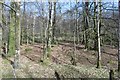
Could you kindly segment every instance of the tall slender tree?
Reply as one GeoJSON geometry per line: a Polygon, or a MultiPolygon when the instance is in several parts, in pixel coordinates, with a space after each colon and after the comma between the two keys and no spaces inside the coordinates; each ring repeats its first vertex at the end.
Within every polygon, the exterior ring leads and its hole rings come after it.
{"type": "Polygon", "coordinates": [[[52,2],[49,2],[49,12],[48,23],[47,36],[47,50],[46,48],[47,52],[47,57],[49,52],[50,53],[51,48],[51,44],[52,34],[52,28],[51,24],[52,20],[51,22],[52,16],[51,17],[52,11],[52,2]]]}
{"type": "Polygon", "coordinates": [[[45,25],[45,21],[44,16],[45,18],[44,11],[44,7],[45,5],[43,1],[42,3],[42,17],[43,15],[42,26],[41,32],[42,34],[41,33],[42,37],[41,41],[42,39],[43,49],[43,60],[44,60],[46,53],[46,32],[48,32],[44,29],[45,25]],[[45,33],[45,34],[44,35],[44,33],[45,33]]]}
{"type": "Polygon", "coordinates": [[[20,2],[15,2],[15,6],[16,12],[17,10],[15,17],[16,15],[15,22],[15,51],[16,49],[15,55],[14,62],[15,60],[14,65],[15,63],[15,68],[18,68],[19,67],[20,57],[20,39],[21,35],[20,37],[21,30],[20,21],[20,2]]]}
{"type": "Polygon", "coordinates": [[[7,41],[8,43],[7,39],[8,35],[7,37],[7,26],[6,28],[7,24],[7,20],[5,16],[4,7],[5,9],[4,4],[6,2],[3,2],[2,11],[2,27],[3,25],[2,32],[2,44],[5,50],[4,51],[5,54],[9,53],[8,52],[8,48],[7,43],[8,45],[7,41]]]}
{"type": "Polygon", "coordinates": [[[85,8],[84,16],[85,14],[84,18],[85,22],[84,24],[85,36],[85,48],[88,49],[89,48],[88,45],[88,35],[89,37],[88,33],[89,23],[89,1],[86,1],[85,3],[85,7],[84,10],[85,8]]]}
{"type": "Polygon", "coordinates": [[[99,0],[98,5],[98,15],[97,22],[98,20],[97,27],[97,32],[98,44],[98,53],[97,64],[97,68],[100,68],[101,66],[101,52],[100,39],[100,33],[101,21],[101,0],[99,0]]]}
{"type": "Polygon", "coordinates": [[[33,21],[32,34],[32,44],[34,44],[35,40],[35,19],[36,21],[35,12],[33,17],[33,21]]]}
{"type": "Polygon", "coordinates": [[[45,30],[45,40],[44,53],[43,59],[45,59],[49,56],[48,52],[49,54],[51,50],[51,43],[52,39],[51,41],[52,37],[52,25],[53,21],[51,20],[52,18],[51,14],[52,16],[52,2],[48,2],[49,6],[49,13],[47,22],[47,26],[45,30]]]}
{"type": "MultiPolygon", "coordinates": [[[[9,49],[8,53],[11,54],[15,54],[15,13],[11,8],[10,13],[10,20],[9,33],[8,45],[9,49]]],[[[12,8],[15,8],[15,2],[11,2],[10,5],[12,8]]]]}
{"type": "Polygon", "coordinates": [[[29,32],[28,34],[29,30],[29,22],[28,21],[29,17],[27,17],[27,20],[26,27],[27,25],[26,30],[26,43],[28,46],[29,42],[29,32]]]}
{"type": "Polygon", "coordinates": [[[76,32],[75,30],[76,34],[75,33],[76,37],[76,43],[79,44],[79,32],[78,19],[78,3],[80,3],[76,1],[78,0],[76,0],[75,11],[75,22],[76,32]]]}
{"type": "Polygon", "coordinates": [[[96,11],[97,9],[96,0],[94,0],[94,20],[93,18],[94,26],[94,36],[95,34],[94,39],[94,50],[96,50],[98,49],[97,46],[98,48],[97,43],[97,26],[96,28],[97,24],[96,26],[97,23],[96,18],[97,20],[96,11]]]}
{"type": "MultiPolygon", "coordinates": [[[[24,40],[24,36],[25,36],[24,32],[25,30],[24,25],[22,26],[21,27],[21,46],[23,44],[24,40]]],[[[23,20],[22,20],[25,25],[25,22],[26,14],[25,16],[26,10],[26,4],[25,0],[24,0],[23,9],[23,20]]]]}
{"type": "Polygon", "coordinates": [[[52,25],[53,29],[52,34],[52,43],[55,43],[55,33],[56,21],[56,2],[53,2],[53,12],[54,10],[53,15],[53,20],[52,25]]]}
{"type": "MultiPolygon", "coordinates": [[[[2,45],[2,4],[0,3],[0,48],[1,48],[2,45]]],[[[0,54],[1,54],[1,51],[0,51],[0,54]]],[[[2,2],[2,1],[1,1],[2,2]]],[[[1,50],[1,49],[0,49],[1,50]]]]}
{"type": "Polygon", "coordinates": [[[118,34],[118,43],[119,41],[118,46],[118,74],[120,78],[120,0],[119,0],[118,4],[119,8],[119,21],[118,34]]]}

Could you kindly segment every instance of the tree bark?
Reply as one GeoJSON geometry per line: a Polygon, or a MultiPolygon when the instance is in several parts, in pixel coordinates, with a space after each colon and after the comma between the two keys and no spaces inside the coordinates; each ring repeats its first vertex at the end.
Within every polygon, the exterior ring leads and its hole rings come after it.
{"type": "Polygon", "coordinates": [[[16,20],[15,18],[16,22],[15,25],[16,23],[15,28],[15,39],[16,37],[15,42],[15,49],[16,51],[14,61],[14,66],[15,68],[19,68],[20,58],[20,39],[21,35],[20,37],[21,30],[20,21],[20,2],[16,2],[15,5],[16,5],[15,8],[17,12],[16,13],[16,20]]]}
{"type": "Polygon", "coordinates": [[[98,8],[98,21],[97,19],[98,22],[97,27],[97,31],[98,43],[98,53],[97,64],[97,68],[100,68],[101,66],[101,52],[100,39],[100,32],[101,20],[100,22],[101,15],[101,11],[100,13],[101,9],[101,0],[99,0],[98,5],[99,5],[98,8]]]}
{"type": "MultiPolygon", "coordinates": [[[[8,45],[9,47],[8,53],[13,55],[14,53],[15,55],[15,13],[11,8],[10,13],[10,20],[9,33],[8,45]]],[[[10,6],[11,4],[11,7],[15,8],[15,2],[11,2],[10,6]]]]}
{"type": "MultiPolygon", "coordinates": [[[[52,17],[53,13],[52,8],[53,10],[52,2],[49,2],[49,17],[48,30],[48,39],[47,52],[50,53],[51,49],[52,37],[52,25],[53,23],[52,24],[53,20],[52,22],[53,15],[52,17]]],[[[49,56],[49,54],[46,55],[49,56]]]]}
{"type": "Polygon", "coordinates": [[[32,36],[32,44],[34,44],[35,40],[35,22],[36,18],[35,17],[35,13],[34,15],[33,19],[34,17],[33,21],[33,25],[32,36]]]}
{"type": "Polygon", "coordinates": [[[44,58],[42,59],[46,59],[48,57],[51,50],[51,46],[52,32],[52,22],[53,24],[52,17],[52,2],[48,2],[49,4],[49,14],[47,22],[47,26],[45,30],[45,40],[44,53],[44,58]]]}
{"type": "Polygon", "coordinates": [[[29,32],[28,34],[29,30],[28,25],[28,20],[27,18],[27,23],[26,34],[26,40],[27,46],[29,43],[29,32]]]}
{"type": "Polygon", "coordinates": [[[120,78],[120,0],[119,1],[118,5],[119,7],[119,21],[118,34],[118,74],[120,78]]]}
{"type": "MultiPolygon", "coordinates": [[[[24,38],[25,34],[24,33],[24,28],[25,30],[24,26],[21,26],[21,46],[24,42],[24,38]]],[[[25,16],[26,18],[25,14],[26,8],[25,7],[26,3],[25,0],[24,0],[24,4],[23,9],[24,7],[23,14],[23,22],[25,25],[25,16]]]]}
{"type": "Polygon", "coordinates": [[[88,49],[89,48],[88,43],[88,35],[89,37],[88,33],[89,23],[88,25],[89,20],[88,22],[89,14],[89,10],[88,5],[89,7],[89,2],[85,2],[85,18],[84,16],[85,20],[85,25],[84,23],[85,27],[84,25],[85,31],[85,36],[84,34],[85,40],[85,49],[88,49]]]}
{"type": "Polygon", "coordinates": [[[78,18],[78,11],[77,4],[78,4],[77,0],[76,0],[75,13],[75,20],[76,32],[76,44],[79,44],[79,32],[78,21],[77,16],[78,18]]]}
{"type": "MultiPolygon", "coordinates": [[[[1,48],[2,46],[2,4],[0,2],[0,55],[2,52],[1,48]]],[[[1,0],[1,2],[2,2],[2,1],[1,0]]]]}
{"type": "Polygon", "coordinates": [[[95,34],[94,39],[94,50],[98,51],[96,50],[98,50],[97,39],[97,26],[96,28],[97,25],[96,24],[97,20],[96,22],[97,16],[96,15],[96,11],[97,7],[96,9],[97,4],[96,6],[96,0],[94,0],[94,21],[93,19],[94,23],[94,36],[95,34]]]}
{"type": "Polygon", "coordinates": [[[55,43],[55,33],[56,21],[56,2],[53,2],[53,20],[52,25],[53,29],[52,34],[52,43],[55,43]]]}

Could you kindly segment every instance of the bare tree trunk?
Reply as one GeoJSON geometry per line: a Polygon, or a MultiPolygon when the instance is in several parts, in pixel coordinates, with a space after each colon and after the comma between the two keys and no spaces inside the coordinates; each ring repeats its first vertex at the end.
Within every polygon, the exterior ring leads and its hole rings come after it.
{"type": "Polygon", "coordinates": [[[35,15],[34,13],[33,25],[32,34],[32,44],[34,44],[35,40],[35,18],[36,20],[35,15]]]}
{"type": "MultiPolygon", "coordinates": [[[[2,4],[0,2],[0,55],[2,53],[1,49],[2,45],[2,4]]],[[[2,0],[1,2],[3,2],[2,0]]]]}
{"type": "Polygon", "coordinates": [[[48,52],[52,51],[51,50],[52,37],[52,33],[53,21],[53,7],[54,7],[52,2],[49,2],[49,11],[50,9],[49,14],[49,20],[48,33],[48,52]]]}
{"type": "Polygon", "coordinates": [[[6,21],[5,23],[4,11],[3,4],[2,6],[2,20],[1,18],[2,22],[3,23],[1,23],[3,28],[2,29],[2,45],[6,44],[5,37],[6,37],[5,34],[5,25],[6,21]]]}
{"type": "Polygon", "coordinates": [[[51,21],[52,17],[51,18],[52,10],[52,2],[49,2],[49,14],[47,22],[47,26],[45,30],[45,40],[44,53],[43,59],[46,59],[49,55],[51,49],[51,45],[52,33],[52,25],[51,27],[52,19],[51,21]]]}
{"type": "Polygon", "coordinates": [[[44,46],[43,55],[43,60],[47,58],[48,50],[47,52],[48,44],[48,34],[47,36],[48,32],[47,29],[48,31],[48,26],[49,22],[47,20],[47,27],[45,29],[45,36],[44,40],[45,40],[44,44],[43,48],[44,46]]]}
{"type": "Polygon", "coordinates": [[[52,25],[53,29],[52,34],[52,43],[55,43],[55,33],[56,21],[56,2],[53,2],[53,20],[52,25]]]}
{"type": "Polygon", "coordinates": [[[101,25],[100,17],[101,19],[101,13],[100,15],[101,11],[100,13],[101,9],[101,0],[99,0],[98,5],[99,5],[98,8],[98,24],[97,29],[98,41],[98,56],[97,60],[98,58],[97,63],[97,68],[100,68],[101,66],[101,52],[100,39],[100,25],[101,27],[100,23],[101,25]]]}
{"type": "MultiPolygon", "coordinates": [[[[23,44],[24,40],[24,35],[25,37],[24,32],[24,28],[25,30],[24,26],[21,26],[21,46],[23,44]]],[[[25,16],[26,18],[25,13],[26,9],[25,8],[26,3],[25,0],[24,0],[24,4],[23,9],[24,7],[23,14],[23,22],[25,25],[25,16]]]]}
{"type": "Polygon", "coordinates": [[[46,53],[46,39],[47,29],[43,28],[45,27],[45,25],[44,12],[44,2],[42,2],[42,14],[43,18],[42,23],[42,30],[41,28],[42,32],[41,31],[42,35],[42,39],[40,40],[42,40],[43,48],[43,59],[41,60],[44,60],[46,53]],[[45,33],[45,34],[44,35],[44,33],[45,33]]]}
{"type": "Polygon", "coordinates": [[[42,32],[42,44],[44,44],[44,39],[45,41],[44,36],[44,31],[45,33],[44,26],[45,28],[44,24],[45,25],[44,12],[44,3],[42,3],[42,14],[43,18],[42,23],[42,30],[41,28],[42,32]]]}
{"type": "Polygon", "coordinates": [[[29,43],[29,35],[28,30],[29,32],[28,23],[28,18],[27,20],[27,24],[26,33],[27,37],[26,35],[27,39],[26,40],[27,46],[29,43]]]}
{"type": "Polygon", "coordinates": [[[115,13],[114,10],[114,0],[113,1],[113,5],[112,3],[113,12],[112,10],[113,14],[112,13],[113,17],[112,15],[113,19],[114,19],[115,14],[113,13],[115,13]]]}
{"type": "Polygon", "coordinates": [[[118,43],[119,41],[118,46],[118,74],[120,78],[120,0],[119,1],[118,5],[119,7],[119,21],[118,34],[118,43]]]}
{"type": "Polygon", "coordinates": [[[109,73],[109,80],[114,80],[114,71],[111,69],[109,73]]]}
{"type": "Polygon", "coordinates": [[[96,24],[97,20],[96,22],[97,16],[96,15],[96,11],[97,7],[96,9],[97,4],[96,6],[96,0],[94,0],[94,36],[95,34],[94,41],[94,50],[97,50],[98,49],[97,40],[97,29],[96,25],[97,26],[96,24]]]}
{"type": "MultiPolygon", "coordinates": [[[[10,19],[9,32],[9,40],[8,38],[9,42],[8,40],[9,44],[8,42],[9,46],[8,44],[9,48],[8,54],[9,53],[11,55],[15,54],[15,13],[11,8],[10,13],[10,19]]],[[[15,2],[11,2],[10,5],[11,7],[15,8],[15,2]]]]}
{"type": "Polygon", "coordinates": [[[73,53],[72,57],[73,59],[72,64],[75,65],[76,65],[76,32],[75,29],[73,33],[74,35],[74,40],[73,53]]]}
{"type": "Polygon", "coordinates": [[[78,21],[77,16],[78,18],[78,11],[77,4],[78,4],[77,0],[76,0],[76,4],[75,11],[75,20],[76,32],[76,43],[79,44],[79,32],[78,21]]]}
{"type": "Polygon", "coordinates": [[[89,25],[88,23],[89,21],[88,20],[89,16],[88,18],[89,14],[89,10],[88,5],[89,7],[89,2],[85,2],[85,9],[84,16],[85,14],[84,19],[85,20],[84,27],[85,35],[84,33],[85,41],[85,49],[88,49],[89,48],[88,43],[88,35],[89,37],[88,32],[89,25]]]}
{"type": "MultiPolygon", "coordinates": [[[[7,37],[8,32],[7,34],[7,27],[6,29],[7,23],[7,18],[6,20],[5,16],[4,12],[5,14],[4,9],[4,5],[2,5],[2,28],[3,26],[2,33],[2,45],[3,45],[5,50],[4,51],[5,54],[9,53],[8,52],[8,43],[7,39],[8,35],[7,37]]],[[[4,2],[3,1],[3,3],[4,3],[4,2]]]]}
{"type": "MultiPolygon", "coordinates": [[[[82,25],[81,25],[81,30],[84,30],[83,28],[84,28],[84,15],[82,15],[82,25]]],[[[80,41],[81,41],[81,44],[84,44],[84,31],[82,32],[81,36],[83,37],[81,39],[80,41]]],[[[84,14],[84,3],[82,2],[82,14],[84,14]]],[[[83,0],[82,0],[83,1],[83,0]]]]}
{"type": "MultiPolygon", "coordinates": [[[[3,7],[2,7],[3,5],[0,3],[0,58],[1,58],[2,50],[1,48],[2,48],[2,14],[3,12],[2,12],[2,9],[3,7]]],[[[2,78],[2,69],[0,70],[0,80],[2,78]]],[[[0,63],[2,63],[2,59],[0,59],[0,63]]],[[[0,2],[3,2],[3,0],[1,0],[0,2]]],[[[1,64],[0,66],[2,66],[1,64]]],[[[2,68],[2,67],[1,67],[2,68]]]]}
{"type": "Polygon", "coordinates": [[[14,67],[17,68],[19,67],[20,59],[19,61],[20,57],[20,39],[21,35],[20,37],[21,30],[20,23],[20,2],[16,2],[15,4],[17,5],[15,7],[17,12],[16,13],[16,21],[15,25],[16,23],[15,30],[15,35],[16,35],[15,39],[16,37],[15,42],[15,48],[16,52],[14,60],[14,67]]]}

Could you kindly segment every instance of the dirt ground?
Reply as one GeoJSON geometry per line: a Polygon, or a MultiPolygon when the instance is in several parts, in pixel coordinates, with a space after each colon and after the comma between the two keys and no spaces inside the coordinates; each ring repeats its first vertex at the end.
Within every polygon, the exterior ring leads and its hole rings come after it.
{"type": "MultiPolygon", "coordinates": [[[[68,43],[64,43],[64,44],[57,45],[53,45],[52,50],[50,55],[51,61],[56,63],[59,64],[71,64],[71,56],[73,53],[73,48],[72,44],[68,43]]],[[[97,53],[96,51],[92,50],[86,50],[84,49],[84,45],[77,45],[76,47],[77,49],[75,53],[76,60],[77,64],[80,64],[88,66],[88,65],[90,66],[94,66],[96,65],[97,53]]],[[[117,49],[112,48],[107,46],[107,47],[105,46],[103,47],[102,48],[102,66],[111,67],[115,69],[117,69],[117,49]]],[[[37,44],[33,46],[31,45],[27,45],[29,46],[24,45],[21,47],[22,51],[22,53],[21,54],[25,56],[31,60],[37,62],[38,62],[42,59],[43,55],[43,47],[44,46],[37,44]],[[26,49],[30,48],[31,50],[26,53],[25,49],[28,48],[26,49]]]]}
{"type": "MultiPolygon", "coordinates": [[[[15,72],[16,77],[25,78],[56,78],[54,77],[71,78],[87,77],[94,78],[108,78],[109,76],[109,69],[111,68],[115,70],[117,70],[117,49],[112,48],[107,46],[102,47],[102,67],[101,69],[97,69],[96,66],[97,52],[92,50],[86,50],[84,49],[84,45],[77,45],[76,47],[76,51],[74,55],[75,56],[76,64],[77,64],[76,66],[72,65],[71,60],[71,55],[73,55],[73,45],[69,43],[61,43],[63,44],[56,45],[52,45],[52,50],[49,57],[51,58],[46,60],[44,63],[40,61],[43,57],[43,46],[42,44],[28,45],[22,45],[21,48],[20,65],[20,69],[15,70],[15,72]]],[[[2,71],[8,71],[7,75],[5,74],[3,74],[3,77],[8,78],[15,77],[14,75],[10,75],[8,74],[13,74],[13,71],[14,69],[11,67],[11,69],[3,68],[4,70],[2,71]]],[[[6,62],[6,59],[3,59],[3,64],[5,63],[8,67],[12,65],[9,63],[11,62],[6,62]]],[[[13,61],[13,58],[9,58],[9,61],[13,61]]]]}

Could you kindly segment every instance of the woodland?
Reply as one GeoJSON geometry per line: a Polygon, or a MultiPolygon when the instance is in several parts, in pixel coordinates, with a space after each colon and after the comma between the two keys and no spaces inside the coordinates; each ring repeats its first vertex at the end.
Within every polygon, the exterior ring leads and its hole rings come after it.
{"type": "Polygon", "coordinates": [[[72,79],[85,80],[120,80],[120,0],[112,0],[108,1],[98,0],[70,0],[66,1],[60,0],[53,1],[47,0],[49,1],[41,0],[42,1],[36,0],[32,1],[24,0],[0,0],[0,77],[2,80],[6,80],[6,78],[27,78],[30,80],[36,78],[46,78],[51,79],[49,78],[54,78],[58,80],[72,79]]]}

